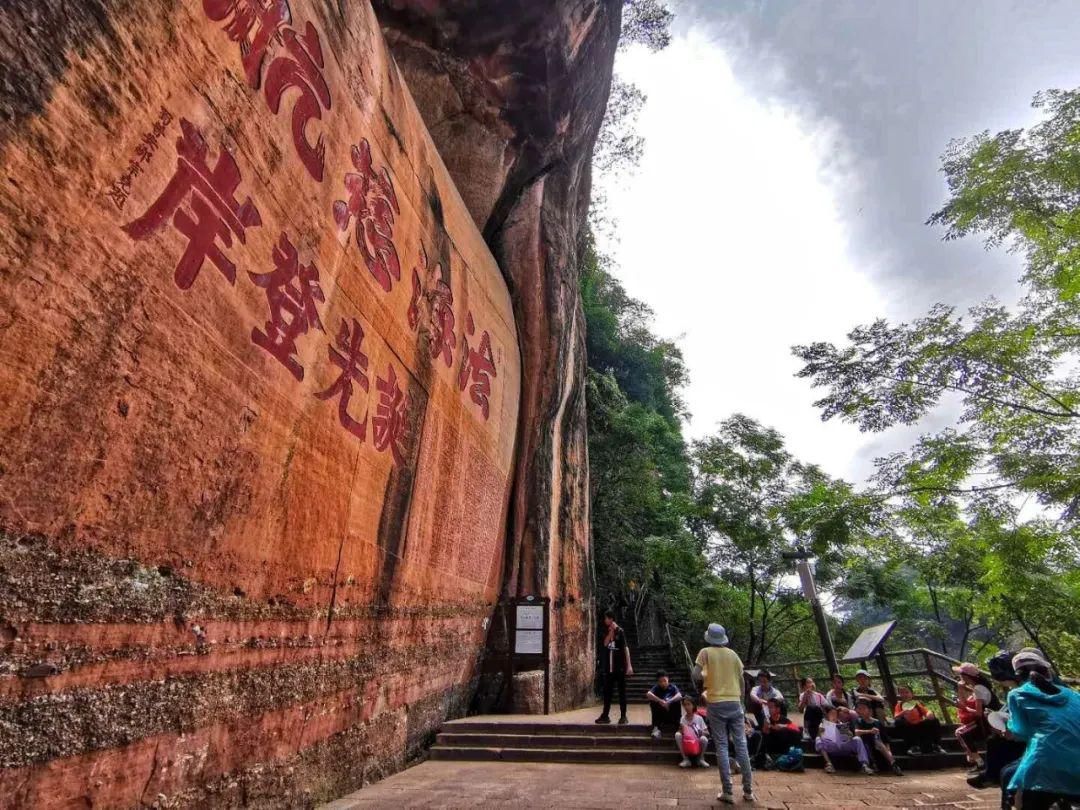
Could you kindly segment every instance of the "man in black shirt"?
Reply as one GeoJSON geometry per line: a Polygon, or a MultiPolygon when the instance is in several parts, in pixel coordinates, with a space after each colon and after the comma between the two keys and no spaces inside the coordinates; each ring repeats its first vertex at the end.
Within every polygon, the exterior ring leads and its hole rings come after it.
{"type": "Polygon", "coordinates": [[[657,683],[645,694],[651,708],[652,726],[651,735],[655,738],[659,738],[663,727],[678,726],[680,721],[682,695],[678,687],[671,683],[667,673],[662,670],[657,673],[657,683]]]}
{"type": "Polygon", "coordinates": [[[613,611],[607,610],[604,616],[604,636],[602,640],[600,652],[603,680],[604,702],[603,713],[595,722],[599,724],[610,724],[610,710],[614,688],[618,686],[621,715],[618,724],[628,724],[626,694],[626,677],[633,675],[629,649],[623,629],[616,623],[613,611]]]}

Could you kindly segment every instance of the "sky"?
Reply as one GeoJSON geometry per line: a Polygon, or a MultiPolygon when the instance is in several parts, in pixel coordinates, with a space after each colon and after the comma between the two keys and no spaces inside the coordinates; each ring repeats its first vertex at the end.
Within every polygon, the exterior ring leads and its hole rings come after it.
{"type": "Polygon", "coordinates": [[[841,341],[851,328],[883,316],[893,320],[917,317],[938,301],[966,308],[991,295],[1009,303],[1018,297],[1019,260],[1003,251],[987,252],[977,239],[946,243],[925,221],[947,198],[939,158],[952,138],[1027,126],[1039,119],[1030,102],[1038,90],[1080,86],[1080,15],[1070,0],[667,0],[676,14],[671,45],[657,54],[637,46],[619,53],[617,75],[639,86],[648,97],[636,125],[646,149],[637,171],[598,177],[616,227],[600,244],[618,263],[617,275],[630,293],[655,310],[655,332],[679,339],[690,373],[688,434],[700,438],[733,412],[744,412],[783,432],[794,455],[850,480],[864,480],[875,457],[908,447],[918,434],[949,424],[954,414],[947,405],[918,426],[869,435],[841,422],[822,423],[808,381],[798,379],[790,346],[820,340],[841,341]]]}

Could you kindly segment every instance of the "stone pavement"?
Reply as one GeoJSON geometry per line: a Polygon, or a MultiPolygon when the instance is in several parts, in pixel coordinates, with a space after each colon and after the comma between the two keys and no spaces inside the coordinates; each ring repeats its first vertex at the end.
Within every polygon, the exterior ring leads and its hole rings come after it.
{"type": "MultiPolygon", "coordinates": [[[[321,810],[366,810],[374,808],[509,808],[520,810],[553,808],[632,810],[645,809],[722,807],[715,799],[720,784],[716,768],[687,770],[657,765],[585,765],[534,763],[428,761],[332,803],[321,810]]],[[[897,808],[963,808],[967,810],[993,810],[999,806],[999,794],[994,790],[974,791],[966,785],[962,771],[916,773],[901,778],[843,773],[832,775],[816,770],[799,774],[755,773],[755,790],[759,799],[757,807],[778,810],[897,808]]],[[[739,800],[735,807],[750,807],[739,800]]]]}

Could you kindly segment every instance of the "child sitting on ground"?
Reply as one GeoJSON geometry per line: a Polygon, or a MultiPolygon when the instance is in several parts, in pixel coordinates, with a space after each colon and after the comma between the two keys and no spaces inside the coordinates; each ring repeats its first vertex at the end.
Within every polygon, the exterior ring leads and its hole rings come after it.
{"type": "MultiPolygon", "coordinates": [[[[856,736],[850,722],[841,719],[837,708],[830,708],[826,714],[814,743],[815,750],[822,755],[825,761],[825,772],[831,774],[836,772],[831,756],[856,756],[863,773],[869,775],[874,774],[869,764],[869,758],[866,747],[862,739],[856,736]]],[[[845,717],[849,717],[848,711],[844,708],[845,717]]]]}
{"type": "Polygon", "coordinates": [[[707,768],[708,764],[705,757],[705,753],[708,743],[708,731],[705,719],[696,712],[694,701],[688,697],[684,697],[682,701],[682,715],[680,719],[679,728],[675,735],[676,744],[683,757],[679,765],[683,768],[691,767],[692,757],[700,767],[707,768]]]}
{"type": "Polygon", "coordinates": [[[854,732],[872,753],[875,759],[883,760],[889,769],[898,776],[902,776],[903,772],[896,762],[888,742],[887,732],[883,723],[877,718],[873,716],[871,703],[864,701],[859,701],[856,705],[857,716],[853,723],[854,732]]]}

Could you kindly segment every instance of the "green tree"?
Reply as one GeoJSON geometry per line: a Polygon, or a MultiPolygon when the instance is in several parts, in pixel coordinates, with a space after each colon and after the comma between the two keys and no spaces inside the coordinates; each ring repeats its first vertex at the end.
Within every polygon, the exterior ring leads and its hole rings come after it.
{"type": "Polygon", "coordinates": [[[734,623],[733,633],[748,662],[755,663],[777,659],[779,653],[801,637],[815,638],[813,648],[820,654],[812,627],[812,615],[792,574],[794,566],[781,555],[797,544],[810,548],[817,558],[819,585],[827,586],[841,571],[844,549],[861,538],[875,523],[876,500],[857,497],[846,483],[829,478],[819,468],[796,461],[787,450],[780,433],[738,413],[721,423],[716,433],[694,444],[696,514],[692,522],[699,537],[708,543],[713,570],[728,582],[744,589],[746,612],[734,623]]]}
{"type": "Polygon", "coordinates": [[[951,143],[942,163],[951,196],[929,223],[946,227],[947,240],[980,233],[989,247],[1005,246],[1025,256],[1024,298],[1012,309],[990,300],[962,314],[942,304],[910,323],[891,324],[883,320],[851,330],[846,344],[817,343],[793,348],[803,364],[800,374],[826,393],[817,403],[824,419],[839,418],[871,431],[918,422],[946,398],[961,405],[957,425],[920,438],[910,450],[879,460],[874,489],[896,509],[899,541],[908,548],[887,550],[884,558],[893,569],[915,573],[937,615],[961,621],[971,633],[997,633],[1003,639],[1036,642],[1057,659],[1068,661],[1078,645],[1070,600],[1075,600],[1080,557],[1073,537],[1080,519],[1080,328],[1080,92],[1052,91],[1036,97],[1035,106],[1046,118],[1031,129],[980,135],[951,143]],[[1043,509],[1023,509],[1030,500],[1043,509]]]}

